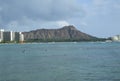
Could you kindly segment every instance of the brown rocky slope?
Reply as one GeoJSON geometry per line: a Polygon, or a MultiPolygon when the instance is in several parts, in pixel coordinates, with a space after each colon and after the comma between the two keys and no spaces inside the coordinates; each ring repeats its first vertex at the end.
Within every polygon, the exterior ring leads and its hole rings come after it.
{"type": "Polygon", "coordinates": [[[41,29],[35,30],[28,32],[23,32],[24,36],[26,41],[47,41],[45,42],[49,41],[47,42],[52,41],[94,41],[99,39],[95,37],[82,32],[78,30],[73,26],[72,25],[70,26],[64,26],[63,28],[57,29],[41,29]]]}

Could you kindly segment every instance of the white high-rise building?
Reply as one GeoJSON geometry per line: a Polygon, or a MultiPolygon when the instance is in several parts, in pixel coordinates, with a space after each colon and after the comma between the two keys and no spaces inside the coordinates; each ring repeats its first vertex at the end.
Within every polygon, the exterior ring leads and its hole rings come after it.
{"type": "Polygon", "coordinates": [[[4,31],[3,36],[3,40],[6,42],[14,41],[15,39],[15,32],[11,31],[4,31]]]}
{"type": "Polygon", "coordinates": [[[3,40],[3,35],[4,29],[0,29],[0,42],[4,41],[3,40]]]}
{"type": "Polygon", "coordinates": [[[20,33],[20,37],[19,41],[22,42],[24,41],[24,36],[20,31],[19,35],[20,33]]]}
{"type": "Polygon", "coordinates": [[[24,34],[23,36],[22,32],[15,32],[15,41],[18,42],[23,42],[24,40],[24,34]]]}
{"type": "Polygon", "coordinates": [[[0,29],[0,42],[3,42],[1,41],[6,42],[12,42],[10,41],[17,42],[23,42],[24,40],[24,35],[20,32],[6,31],[5,31],[2,29],[0,29]]]}

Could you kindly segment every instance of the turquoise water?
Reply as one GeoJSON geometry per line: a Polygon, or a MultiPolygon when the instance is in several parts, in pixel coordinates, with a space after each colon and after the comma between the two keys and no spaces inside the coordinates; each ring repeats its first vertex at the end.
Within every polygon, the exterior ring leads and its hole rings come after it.
{"type": "Polygon", "coordinates": [[[102,42],[94,43],[90,42],[86,43],[79,43],[71,42],[69,43],[44,43],[24,44],[0,44],[0,81],[120,81],[120,43],[106,43],[102,42]]]}

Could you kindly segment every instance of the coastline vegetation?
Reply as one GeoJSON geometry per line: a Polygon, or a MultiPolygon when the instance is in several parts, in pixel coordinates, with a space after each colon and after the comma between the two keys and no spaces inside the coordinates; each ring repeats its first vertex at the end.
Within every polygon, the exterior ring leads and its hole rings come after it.
{"type": "Polygon", "coordinates": [[[104,42],[109,39],[103,38],[95,38],[93,39],[87,39],[89,40],[83,39],[32,39],[21,41],[4,41],[0,42],[0,44],[9,43],[15,43],[19,44],[24,43],[32,43],[37,42],[35,43],[46,42],[44,43],[49,42],[104,42]]]}
{"type": "Polygon", "coordinates": [[[33,39],[25,40],[24,43],[29,43],[36,42],[40,43],[38,42],[99,42],[97,41],[103,42],[107,40],[106,38],[96,38],[88,40],[82,39],[78,40],[80,39],[33,39]]]}

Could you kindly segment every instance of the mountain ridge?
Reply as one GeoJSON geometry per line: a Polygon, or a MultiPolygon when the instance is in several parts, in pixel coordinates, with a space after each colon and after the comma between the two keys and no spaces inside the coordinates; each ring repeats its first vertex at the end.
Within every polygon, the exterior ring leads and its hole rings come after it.
{"type": "Polygon", "coordinates": [[[77,28],[71,25],[69,26],[65,26],[61,28],[57,29],[40,29],[34,30],[27,32],[23,32],[23,33],[25,37],[24,37],[26,41],[31,41],[29,40],[36,41],[47,41],[45,42],[49,41],[47,42],[52,41],[94,41],[98,39],[98,38],[82,32],[81,31],[76,29],[77,28]]]}

